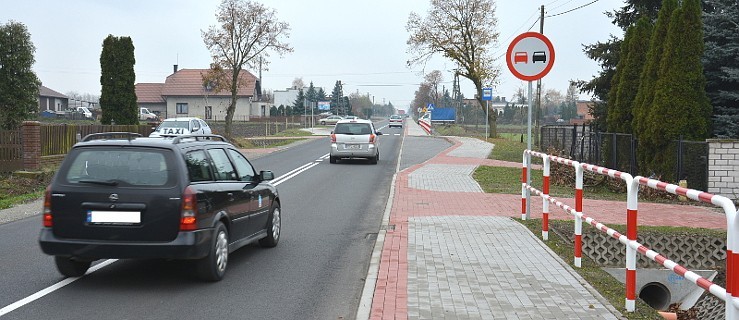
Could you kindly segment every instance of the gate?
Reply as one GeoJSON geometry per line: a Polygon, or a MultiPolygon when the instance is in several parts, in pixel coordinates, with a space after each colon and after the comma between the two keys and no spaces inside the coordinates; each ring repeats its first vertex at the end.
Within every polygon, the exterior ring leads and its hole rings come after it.
{"type": "Polygon", "coordinates": [[[23,159],[22,136],[20,130],[2,130],[0,133],[0,172],[10,172],[23,169],[23,159]]]}

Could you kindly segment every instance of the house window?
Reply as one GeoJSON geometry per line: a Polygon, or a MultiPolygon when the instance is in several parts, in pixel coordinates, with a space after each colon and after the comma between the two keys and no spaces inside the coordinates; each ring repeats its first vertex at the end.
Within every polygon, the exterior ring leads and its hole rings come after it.
{"type": "Polygon", "coordinates": [[[212,106],[205,106],[205,119],[207,120],[212,119],[212,106]]]}
{"type": "Polygon", "coordinates": [[[188,114],[189,112],[187,103],[177,103],[176,106],[176,113],[179,114],[188,114]]]}

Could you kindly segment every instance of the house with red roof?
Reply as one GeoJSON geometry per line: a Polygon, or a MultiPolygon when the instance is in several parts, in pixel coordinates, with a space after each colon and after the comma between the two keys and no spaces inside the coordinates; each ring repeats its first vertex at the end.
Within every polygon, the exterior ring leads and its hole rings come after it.
{"type": "MultiPolygon", "coordinates": [[[[211,69],[184,69],[178,70],[175,64],[173,74],[167,77],[164,83],[136,83],[135,88],[139,107],[145,107],[158,114],[160,118],[189,117],[197,117],[207,120],[224,120],[231,100],[231,92],[227,90],[218,91],[214,89],[204,81],[204,77],[211,69]]],[[[269,115],[269,107],[257,101],[261,90],[258,78],[247,71],[242,69],[240,76],[241,85],[237,93],[238,98],[234,117],[235,121],[248,121],[251,116],[261,117],[269,115]]]]}

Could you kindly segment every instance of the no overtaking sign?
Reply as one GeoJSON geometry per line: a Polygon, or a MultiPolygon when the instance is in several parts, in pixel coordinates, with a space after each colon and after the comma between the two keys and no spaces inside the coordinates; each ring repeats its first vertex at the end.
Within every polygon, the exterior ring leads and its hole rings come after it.
{"type": "Polygon", "coordinates": [[[540,79],[546,75],[552,68],[555,57],[555,53],[552,43],[542,34],[534,32],[527,32],[520,35],[513,40],[509,46],[506,55],[506,61],[510,70],[517,78],[527,81],[532,81],[540,79]]]}

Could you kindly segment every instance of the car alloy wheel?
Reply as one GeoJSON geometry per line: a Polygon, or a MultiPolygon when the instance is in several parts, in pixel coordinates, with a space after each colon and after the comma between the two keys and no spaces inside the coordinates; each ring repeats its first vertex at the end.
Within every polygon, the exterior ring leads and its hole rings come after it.
{"type": "Polygon", "coordinates": [[[226,269],[228,261],[228,240],[226,235],[225,230],[221,230],[217,236],[215,247],[216,268],[218,273],[224,273],[226,269]]]}
{"type": "Polygon", "coordinates": [[[214,228],[214,237],[212,240],[212,244],[211,249],[207,256],[197,261],[196,269],[200,278],[207,281],[220,281],[225,274],[228,262],[228,231],[222,222],[217,222],[214,228]]]}
{"type": "Polygon", "coordinates": [[[280,238],[281,232],[281,210],[278,202],[274,202],[269,221],[266,227],[267,236],[264,238],[259,240],[259,244],[263,247],[275,247],[278,243],[280,238]]]}

